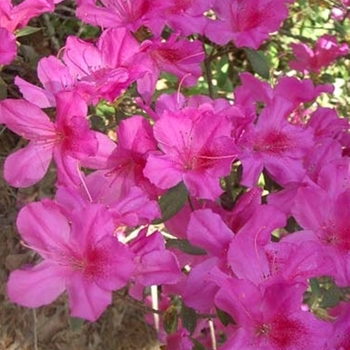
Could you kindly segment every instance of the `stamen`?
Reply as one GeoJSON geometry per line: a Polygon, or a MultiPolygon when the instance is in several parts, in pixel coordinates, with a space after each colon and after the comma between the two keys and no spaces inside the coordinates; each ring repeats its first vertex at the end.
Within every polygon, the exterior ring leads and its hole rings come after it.
{"type": "Polygon", "coordinates": [[[183,83],[187,76],[191,76],[192,75],[191,73],[187,73],[187,74],[183,76],[179,83],[179,85],[177,91],[177,104],[179,108],[181,106],[179,106],[180,104],[180,93],[181,87],[183,83]]]}
{"type": "Polygon", "coordinates": [[[78,175],[81,181],[81,183],[83,187],[90,202],[91,203],[93,203],[93,200],[91,195],[89,191],[85,181],[82,175],[81,171],[79,167],[79,164],[77,164],[77,169],[78,175]]]}

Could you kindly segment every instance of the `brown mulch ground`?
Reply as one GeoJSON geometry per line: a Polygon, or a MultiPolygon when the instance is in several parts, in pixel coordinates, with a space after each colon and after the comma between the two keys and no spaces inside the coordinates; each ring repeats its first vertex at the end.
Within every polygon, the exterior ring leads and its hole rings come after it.
{"type": "Polygon", "coordinates": [[[34,253],[21,245],[19,236],[15,228],[15,220],[18,210],[27,203],[45,197],[52,197],[55,179],[54,169],[50,171],[40,183],[28,189],[15,189],[6,184],[2,177],[3,164],[7,155],[25,144],[22,139],[0,126],[0,267],[0,350],[85,350],[159,350],[154,330],[144,322],[143,313],[138,304],[132,303],[120,293],[115,294],[113,303],[96,323],[80,322],[70,318],[65,294],[50,305],[36,309],[28,309],[10,303],[6,295],[6,282],[10,271],[20,267],[24,264],[36,262],[37,257],[34,253]]]}

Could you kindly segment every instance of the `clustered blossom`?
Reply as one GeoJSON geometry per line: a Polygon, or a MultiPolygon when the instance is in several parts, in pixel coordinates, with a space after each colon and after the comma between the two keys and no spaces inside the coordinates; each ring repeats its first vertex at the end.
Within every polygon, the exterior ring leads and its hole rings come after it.
{"type": "Polygon", "coordinates": [[[349,51],[349,47],[346,43],[342,44],[338,44],[336,37],[327,34],[320,37],[316,42],[312,49],[305,44],[301,43],[297,43],[291,44],[291,46],[295,59],[289,62],[290,68],[294,69],[301,72],[306,73],[312,72],[319,73],[321,69],[328,66],[339,57],[347,55],[349,51]]]}
{"type": "Polygon", "coordinates": [[[2,0],[0,6],[0,37],[1,41],[0,58],[0,65],[8,64],[12,62],[16,55],[16,41],[14,31],[23,27],[26,26],[30,19],[37,16],[42,13],[46,12],[50,12],[54,10],[54,0],[25,0],[16,6],[12,5],[11,0],[2,0]]]}
{"type": "MultiPolygon", "coordinates": [[[[320,94],[333,92],[332,85],[315,85],[310,79],[282,76],[272,85],[246,72],[240,75],[240,85],[233,90],[234,102],[200,95],[185,96],[179,91],[197,84],[206,56],[203,41],[204,36],[217,45],[232,43],[237,47],[259,48],[287,17],[289,0],[193,0],[187,1],[133,0],[77,0],[76,16],[84,22],[104,28],[95,42],[68,36],[61,57],[44,57],[38,63],[38,77],[42,87],[36,86],[18,76],[14,80],[24,98],[0,100],[0,123],[29,142],[26,146],[8,156],[4,166],[4,178],[13,187],[29,187],[42,179],[53,160],[57,173],[55,197],[23,206],[17,217],[17,227],[23,243],[39,255],[39,263],[10,272],[6,293],[11,301],[27,307],[36,307],[51,303],[63,292],[67,292],[71,315],[91,321],[96,321],[112,301],[112,292],[125,287],[133,297],[146,302],[147,287],[159,285],[160,308],[165,314],[160,330],[160,340],[173,350],[191,350],[195,341],[210,347],[208,324],[199,318],[193,330],[182,319],[169,331],[165,315],[173,309],[171,295],[177,295],[176,302],[198,315],[226,313],[232,320],[226,324],[219,317],[212,320],[217,335],[226,334],[219,350],[241,349],[292,350],[344,350],[349,348],[349,304],[343,302],[328,310],[328,320],[317,318],[304,303],[310,279],[327,276],[339,287],[350,286],[350,197],[349,122],[333,109],[319,106],[315,101],[320,94]],[[120,121],[115,129],[116,141],[90,128],[87,111],[102,102],[112,104],[134,85],[138,94],[137,103],[144,111],[120,121]],[[178,92],[155,96],[157,83],[163,73],[173,74],[178,81],[178,92]],[[232,177],[240,193],[227,207],[224,202],[225,195],[232,194],[232,177]],[[168,216],[164,201],[171,207],[182,198],[184,202],[176,213],[168,216]],[[269,193],[262,193],[261,180],[270,185],[269,193]],[[159,230],[150,227],[153,222],[164,223],[159,230]],[[56,112],[49,116],[42,109],[54,108],[56,112]]],[[[14,30],[25,26],[31,17],[53,9],[54,2],[47,0],[26,0],[14,7],[9,0],[0,4],[0,64],[9,64],[15,56],[14,30]]],[[[290,62],[291,68],[305,73],[318,71],[349,51],[347,45],[339,45],[333,37],[324,34],[311,49],[303,44],[292,44],[296,60],[290,62]]]]}

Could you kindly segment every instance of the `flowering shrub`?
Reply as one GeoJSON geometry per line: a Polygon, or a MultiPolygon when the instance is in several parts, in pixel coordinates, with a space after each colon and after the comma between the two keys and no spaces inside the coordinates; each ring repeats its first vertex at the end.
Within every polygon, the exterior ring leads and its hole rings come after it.
{"type": "MultiPolygon", "coordinates": [[[[304,43],[289,43],[290,72],[286,72],[266,59],[267,45],[277,39],[273,32],[289,29],[283,21],[293,18],[300,5],[290,0],[193,0],[189,1],[127,0],[76,0],[76,16],[82,21],[101,28],[100,36],[86,40],[69,35],[58,56],[43,57],[38,61],[37,72],[41,88],[17,75],[14,81],[24,98],[0,100],[0,123],[30,142],[6,158],[3,177],[13,187],[28,187],[42,179],[53,159],[57,173],[55,197],[24,205],[17,216],[17,227],[24,245],[39,254],[40,262],[11,272],[7,285],[7,295],[12,302],[31,308],[49,304],[66,290],[71,315],[91,321],[96,321],[111,302],[113,291],[126,287],[130,296],[147,303],[150,286],[157,286],[163,321],[159,327],[159,339],[169,350],[212,349],[350,350],[347,289],[350,285],[350,198],[349,121],[326,101],[331,101],[335,87],[316,75],[348,53],[348,46],[337,42],[337,36],[325,34],[318,37],[312,49],[304,43]],[[137,112],[118,122],[115,140],[90,128],[88,114],[102,107],[115,109],[125,96],[131,96],[137,112]],[[244,54],[246,63],[238,77],[232,77],[238,54],[244,54]],[[325,303],[330,289],[337,291],[337,298],[325,303]]],[[[25,1],[15,7],[7,0],[0,7],[1,64],[9,64],[15,56],[13,31],[26,25],[29,19],[45,11],[54,11],[54,4],[51,0],[25,1]]],[[[344,0],[338,8],[347,8],[344,0]]]]}

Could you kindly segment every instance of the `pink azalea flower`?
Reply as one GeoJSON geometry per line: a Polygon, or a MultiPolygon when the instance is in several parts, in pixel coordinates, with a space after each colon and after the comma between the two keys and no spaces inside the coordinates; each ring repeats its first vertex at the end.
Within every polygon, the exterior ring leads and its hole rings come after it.
{"type": "Polygon", "coordinates": [[[185,282],[180,288],[179,293],[182,297],[183,302],[188,306],[193,308],[198,311],[205,313],[212,311],[215,307],[214,302],[214,298],[220,287],[217,281],[219,279],[227,279],[228,275],[223,273],[219,268],[218,270],[219,258],[215,257],[212,257],[201,262],[192,268],[185,282]]]}
{"type": "Polygon", "coordinates": [[[212,7],[213,0],[190,0],[182,1],[172,0],[168,1],[164,4],[163,13],[165,20],[166,18],[166,23],[173,31],[181,34],[185,36],[191,35],[195,33],[204,34],[204,29],[207,23],[207,19],[204,15],[204,12],[208,11],[212,7]]]}
{"type": "Polygon", "coordinates": [[[306,45],[302,43],[296,44],[291,44],[291,45],[295,59],[289,62],[290,67],[305,74],[312,72],[319,73],[321,69],[328,66],[339,57],[347,55],[349,51],[349,48],[347,44],[338,44],[336,37],[329,35],[325,34],[318,39],[312,49],[306,45]]]}
{"type": "Polygon", "coordinates": [[[115,28],[103,32],[96,45],[79,39],[73,36],[68,36],[63,56],[63,62],[52,56],[41,59],[38,65],[38,77],[44,89],[35,86],[17,77],[15,81],[26,99],[42,108],[55,106],[55,94],[63,90],[75,90],[89,103],[97,104],[100,99],[105,99],[111,103],[124,92],[132,82],[144,75],[147,70],[141,63],[139,56],[136,61],[136,56],[139,51],[139,45],[129,32],[122,28],[115,28]]]}
{"type": "Polygon", "coordinates": [[[139,92],[146,101],[149,102],[154,91],[156,82],[161,72],[166,72],[174,75],[187,87],[195,84],[198,78],[201,76],[202,72],[200,65],[204,58],[204,54],[202,45],[198,40],[192,41],[185,39],[180,39],[177,35],[173,34],[164,42],[161,38],[146,40],[140,45],[140,50],[143,54],[144,61],[143,66],[147,72],[144,77],[138,79],[137,83],[139,92]]]}
{"type": "Polygon", "coordinates": [[[321,93],[333,93],[334,87],[330,84],[316,85],[315,87],[311,79],[303,79],[301,80],[294,77],[290,77],[284,76],[278,79],[277,84],[273,87],[250,74],[246,72],[240,74],[242,85],[236,88],[234,92],[235,98],[235,105],[250,112],[255,114],[256,107],[256,103],[259,102],[267,105],[271,103],[274,99],[288,96],[289,108],[290,106],[289,113],[300,107],[300,103],[311,102],[321,93]]]}
{"type": "Polygon", "coordinates": [[[67,38],[66,44],[63,56],[63,60],[75,81],[75,89],[82,95],[89,99],[95,104],[102,98],[112,102],[134,81],[144,74],[143,67],[140,71],[140,62],[136,62],[134,57],[139,49],[139,45],[127,30],[120,28],[107,30],[102,33],[96,45],[85,42],[73,36],[67,38]]]}
{"type": "Polygon", "coordinates": [[[255,125],[249,125],[241,137],[237,140],[237,144],[241,151],[238,156],[243,165],[243,174],[241,184],[250,187],[254,186],[264,167],[271,178],[282,186],[291,182],[300,182],[306,174],[306,170],[303,166],[303,159],[311,149],[314,143],[312,130],[293,125],[287,122],[287,118],[291,103],[283,98],[278,98],[262,110],[255,125]]]}
{"type": "Polygon", "coordinates": [[[327,341],[327,346],[324,350],[346,350],[350,348],[350,336],[349,338],[350,331],[350,307],[349,303],[342,302],[334,308],[330,310],[330,315],[336,318],[333,324],[333,331],[330,337],[327,341]]]}
{"type": "Polygon", "coordinates": [[[0,65],[10,64],[15,57],[16,55],[16,40],[15,38],[7,29],[0,27],[0,40],[1,44],[0,51],[0,65]]]}
{"type": "Polygon", "coordinates": [[[37,67],[37,74],[40,81],[44,88],[42,88],[27,82],[18,76],[15,78],[15,82],[25,99],[41,108],[45,108],[54,107],[56,104],[55,96],[58,92],[66,90],[72,90],[75,84],[75,80],[71,75],[67,66],[66,66],[54,56],[48,56],[50,57],[45,57],[40,60],[37,67]]]}
{"type": "Polygon", "coordinates": [[[87,107],[84,101],[78,94],[71,92],[62,92],[57,95],[57,109],[55,122],[51,122],[48,116],[36,106],[24,100],[7,99],[0,102],[0,122],[5,124],[9,129],[30,141],[28,145],[7,157],[4,167],[4,176],[7,182],[15,187],[25,187],[33,185],[44,176],[53,157],[56,163],[58,180],[59,184],[80,184],[80,179],[77,171],[78,161],[96,154],[98,147],[98,142],[94,132],[90,130],[86,119],[87,107]]]}
{"type": "Polygon", "coordinates": [[[8,64],[12,62],[16,55],[16,41],[13,32],[17,29],[24,27],[28,23],[30,19],[44,12],[54,11],[54,5],[53,0],[26,0],[15,6],[13,6],[11,0],[2,0],[0,4],[0,40],[1,44],[0,51],[0,65],[8,64]]]}
{"type": "Polygon", "coordinates": [[[179,329],[176,332],[171,334],[166,337],[166,349],[169,350],[189,350],[193,349],[193,344],[191,340],[190,339],[190,335],[188,331],[184,328],[183,327],[179,329]]]}
{"type": "Polygon", "coordinates": [[[231,124],[225,115],[214,114],[207,105],[201,109],[187,108],[175,113],[168,113],[155,123],[154,134],[158,142],[161,151],[151,153],[148,158],[144,173],[154,184],[162,189],[168,189],[183,181],[192,196],[215,200],[222,192],[219,182],[219,178],[230,173],[231,165],[236,155],[236,150],[231,135],[231,124]]]}
{"type": "Polygon", "coordinates": [[[350,226],[348,218],[350,214],[350,190],[341,191],[337,196],[331,196],[322,189],[315,186],[311,187],[300,188],[297,193],[294,206],[292,209],[292,213],[297,222],[306,230],[310,230],[306,234],[300,233],[291,235],[287,240],[308,240],[313,241],[319,244],[321,250],[325,250],[327,255],[331,260],[333,269],[332,274],[337,284],[341,286],[346,286],[350,284],[350,271],[349,267],[350,255],[350,237],[349,239],[350,226]]]}
{"type": "Polygon", "coordinates": [[[350,190],[350,158],[346,157],[340,158],[341,157],[325,164],[323,166],[319,173],[317,180],[318,185],[324,190],[326,191],[328,196],[333,200],[337,198],[341,193],[345,191],[350,190]],[[334,181],[335,178],[338,181],[334,181]]]}
{"type": "Polygon", "coordinates": [[[135,255],[135,270],[133,274],[133,278],[135,281],[143,286],[159,285],[164,284],[173,284],[179,281],[182,275],[175,255],[165,248],[165,242],[163,237],[160,232],[156,231],[149,235],[147,235],[147,227],[139,232],[138,236],[128,244],[131,250],[135,255]]]}
{"type": "Polygon", "coordinates": [[[45,12],[50,12],[54,10],[54,4],[53,0],[24,0],[19,5],[13,6],[11,0],[2,0],[0,4],[0,27],[6,28],[11,34],[15,29],[22,28],[28,23],[30,19],[41,14],[45,12]]]}
{"type": "Polygon", "coordinates": [[[310,127],[314,130],[314,137],[319,141],[325,138],[330,138],[336,140],[340,142],[348,137],[348,132],[350,124],[346,118],[340,118],[337,113],[336,110],[328,108],[318,107],[316,111],[312,113],[309,120],[307,124],[310,127]]]}
{"type": "Polygon", "coordinates": [[[7,293],[11,301],[27,307],[37,307],[51,303],[62,293],[67,290],[71,315],[93,321],[99,318],[102,313],[112,300],[112,292],[125,286],[134,268],[133,255],[127,247],[119,242],[113,235],[114,227],[112,219],[105,209],[99,205],[91,205],[82,209],[77,209],[73,217],[66,218],[56,206],[52,205],[48,206],[41,203],[31,203],[22,209],[18,215],[17,226],[21,236],[28,246],[33,249],[41,256],[42,260],[36,265],[11,272],[7,285],[7,293]]]}
{"type": "Polygon", "coordinates": [[[154,219],[161,216],[157,202],[149,199],[147,195],[138,187],[132,187],[127,192],[121,189],[121,181],[116,181],[112,184],[99,172],[95,172],[85,177],[84,185],[78,189],[74,187],[60,187],[56,193],[55,200],[62,206],[67,217],[76,207],[84,207],[92,203],[104,204],[107,209],[113,218],[115,224],[116,230],[120,230],[124,231],[125,227],[131,228],[136,226],[149,224],[154,219]]]}
{"type": "MultiPolygon", "coordinates": [[[[160,192],[143,173],[149,153],[156,150],[157,146],[153,134],[152,128],[147,120],[141,116],[136,115],[120,122],[117,129],[117,137],[118,143],[116,148],[109,154],[106,166],[104,170],[99,171],[105,178],[104,182],[108,182],[111,191],[115,190],[127,193],[133,187],[140,187],[145,193],[152,198],[157,198],[160,192]]],[[[99,176],[96,174],[93,176],[99,176]]]]}
{"type": "Polygon", "coordinates": [[[218,18],[214,21],[209,22],[205,32],[209,39],[220,45],[226,44],[232,40],[237,47],[249,47],[257,50],[264,40],[267,39],[270,33],[277,31],[282,21],[286,18],[288,13],[285,4],[286,0],[223,0],[216,2],[213,8],[218,18]]]}
{"type": "Polygon", "coordinates": [[[131,31],[135,32],[142,26],[149,28],[155,35],[160,35],[164,26],[164,17],[161,15],[162,1],[160,0],[102,0],[102,6],[95,6],[96,1],[81,1],[76,11],[76,14],[78,18],[87,23],[104,28],[109,28],[122,27],[131,31]]]}
{"type": "Polygon", "coordinates": [[[301,284],[294,284],[290,285],[282,283],[273,285],[266,288],[255,286],[251,282],[244,280],[231,279],[224,283],[217,294],[215,300],[217,306],[231,315],[236,323],[236,327],[232,329],[230,337],[219,350],[241,349],[250,350],[262,349],[267,350],[321,350],[332,330],[330,324],[316,319],[311,313],[301,310],[302,295],[306,288],[301,284]]]}

